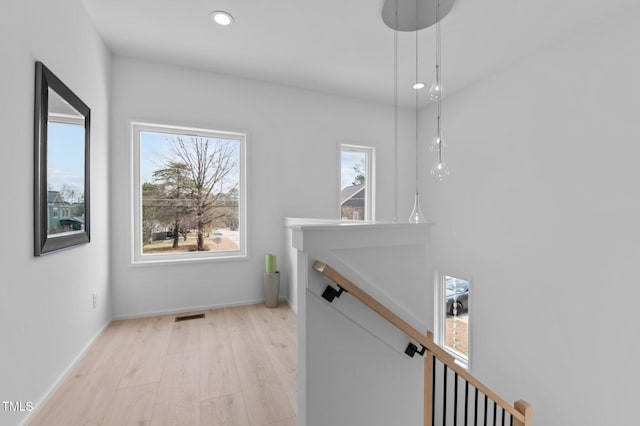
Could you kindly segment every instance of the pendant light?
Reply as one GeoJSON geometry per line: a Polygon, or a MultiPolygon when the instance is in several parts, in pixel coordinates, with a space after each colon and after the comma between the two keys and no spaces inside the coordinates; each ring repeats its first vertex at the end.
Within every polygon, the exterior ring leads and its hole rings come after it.
{"type": "Polygon", "coordinates": [[[439,0],[436,0],[436,21],[435,25],[436,39],[436,50],[435,73],[435,79],[429,90],[429,97],[431,101],[437,102],[441,100],[444,96],[444,90],[441,79],[440,64],[440,56],[441,40],[439,14],[440,10],[439,5],[439,0]]]}
{"type": "Polygon", "coordinates": [[[450,171],[443,159],[443,155],[442,154],[445,143],[442,137],[441,124],[441,101],[438,101],[438,109],[437,126],[436,135],[432,144],[433,148],[435,145],[435,152],[437,152],[437,162],[431,170],[432,177],[438,181],[443,181],[450,173],[450,171]]]}
{"type": "Polygon", "coordinates": [[[394,153],[395,165],[394,178],[396,193],[394,197],[394,220],[397,219],[398,204],[397,200],[398,182],[397,160],[398,156],[398,36],[398,32],[415,32],[415,78],[412,84],[415,93],[415,187],[413,208],[409,218],[409,222],[416,223],[425,222],[425,217],[421,210],[419,196],[419,121],[419,90],[426,86],[419,79],[418,67],[419,61],[418,31],[436,24],[436,73],[435,80],[430,89],[428,97],[433,101],[438,103],[438,114],[436,135],[430,146],[430,151],[438,153],[438,162],[431,172],[432,176],[438,180],[442,180],[450,173],[442,158],[442,148],[446,146],[443,139],[441,124],[441,102],[444,95],[442,80],[440,53],[440,19],[445,16],[452,8],[454,0],[385,0],[382,11],[382,19],[385,24],[394,31],[394,153]]]}
{"type": "Polygon", "coordinates": [[[441,122],[442,110],[442,101],[444,94],[444,89],[442,84],[441,65],[441,42],[440,19],[440,0],[436,0],[436,21],[435,25],[436,39],[436,60],[435,69],[436,73],[435,80],[430,89],[430,100],[437,102],[437,113],[436,134],[430,147],[430,150],[437,153],[437,162],[431,170],[431,176],[438,181],[442,181],[450,174],[450,170],[443,160],[443,148],[446,146],[444,141],[441,122]]]}
{"type": "MultiPolygon", "coordinates": [[[[409,223],[420,223],[427,222],[420,208],[419,195],[419,174],[418,153],[419,131],[419,92],[425,85],[419,86],[419,79],[418,64],[419,66],[418,55],[419,50],[418,47],[418,29],[415,29],[415,77],[413,86],[415,93],[415,173],[415,186],[414,205],[409,218],[409,223]]],[[[416,0],[416,28],[417,28],[418,10],[418,0],[416,0]]]]}

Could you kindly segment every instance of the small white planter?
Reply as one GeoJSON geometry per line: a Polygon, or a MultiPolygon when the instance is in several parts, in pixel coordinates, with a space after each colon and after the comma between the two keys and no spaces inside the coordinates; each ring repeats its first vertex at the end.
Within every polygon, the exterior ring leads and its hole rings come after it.
{"type": "Polygon", "coordinates": [[[269,308],[273,308],[278,306],[279,297],[280,277],[279,273],[277,270],[276,273],[271,274],[265,273],[263,279],[265,295],[265,306],[269,308]]]}

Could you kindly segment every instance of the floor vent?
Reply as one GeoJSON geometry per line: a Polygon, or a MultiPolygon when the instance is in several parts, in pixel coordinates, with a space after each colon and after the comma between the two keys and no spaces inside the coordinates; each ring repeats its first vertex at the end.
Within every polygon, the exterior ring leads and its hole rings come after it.
{"type": "Polygon", "coordinates": [[[185,321],[189,320],[200,319],[205,317],[205,314],[203,313],[199,314],[189,315],[185,316],[175,317],[175,322],[185,321]]]}

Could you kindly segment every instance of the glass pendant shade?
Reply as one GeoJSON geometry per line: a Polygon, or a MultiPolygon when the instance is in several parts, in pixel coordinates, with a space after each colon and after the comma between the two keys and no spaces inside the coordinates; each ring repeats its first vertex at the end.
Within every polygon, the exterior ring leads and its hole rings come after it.
{"type": "Polygon", "coordinates": [[[429,147],[430,152],[440,152],[441,149],[447,146],[446,142],[441,131],[439,135],[434,136],[433,140],[429,147]]]}
{"type": "Polygon", "coordinates": [[[438,181],[443,181],[450,173],[448,166],[446,165],[444,161],[438,161],[434,167],[432,168],[431,173],[432,177],[438,181]]]}
{"type": "Polygon", "coordinates": [[[416,191],[414,200],[414,204],[409,220],[410,223],[422,223],[426,222],[426,220],[421,210],[419,200],[419,196],[417,192],[416,191]]]}
{"type": "Polygon", "coordinates": [[[429,91],[429,96],[431,101],[436,102],[441,101],[444,96],[444,89],[439,78],[437,78],[433,83],[430,88],[429,91]]]}

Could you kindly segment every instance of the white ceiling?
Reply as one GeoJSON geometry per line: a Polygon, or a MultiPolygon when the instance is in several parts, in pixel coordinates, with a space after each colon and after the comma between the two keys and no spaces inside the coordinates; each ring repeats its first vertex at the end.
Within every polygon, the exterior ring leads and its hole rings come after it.
{"type": "MultiPolygon", "coordinates": [[[[393,103],[394,68],[393,61],[394,32],[384,25],[381,18],[382,0],[83,0],[96,27],[111,50],[117,54],[168,63],[386,103],[393,103]],[[236,18],[231,27],[213,25],[209,16],[212,10],[226,10],[236,18]]],[[[626,9],[638,6],[638,0],[456,0],[450,13],[442,21],[442,42],[443,80],[449,94],[552,44],[593,27],[600,21],[624,14],[626,9]]],[[[414,92],[410,87],[415,69],[415,33],[399,33],[400,90],[401,104],[412,104],[414,92]]],[[[419,32],[420,77],[428,86],[433,78],[434,32],[432,27],[419,32]]]]}

